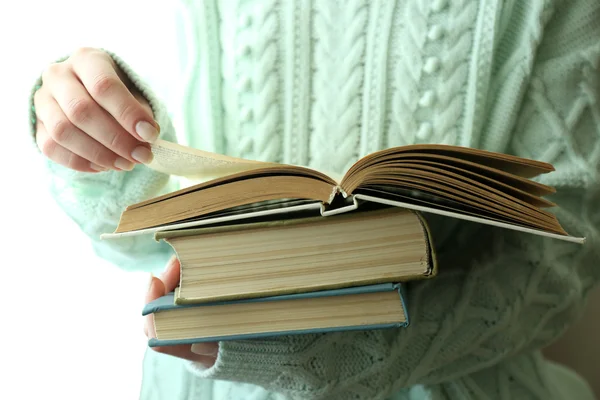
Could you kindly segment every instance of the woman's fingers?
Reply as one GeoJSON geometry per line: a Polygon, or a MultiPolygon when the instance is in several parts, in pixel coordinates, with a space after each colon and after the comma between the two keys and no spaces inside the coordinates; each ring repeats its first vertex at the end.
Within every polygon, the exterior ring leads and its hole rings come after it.
{"type": "Polygon", "coordinates": [[[113,117],[94,101],[86,89],[72,72],[68,70],[57,70],[49,73],[52,78],[44,85],[60,107],[70,123],[85,133],[121,158],[126,160],[130,163],[123,163],[117,167],[126,170],[132,170],[135,160],[133,152],[139,146],[147,146],[138,140],[121,127],[113,117]]]}
{"type": "Polygon", "coordinates": [[[196,343],[191,346],[191,352],[195,354],[208,357],[212,357],[216,358],[218,354],[219,347],[217,342],[203,342],[201,343],[196,343]]]}
{"type": "Polygon", "coordinates": [[[135,98],[125,84],[118,75],[113,61],[106,53],[93,49],[82,49],[75,53],[70,59],[73,71],[96,103],[109,113],[118,123],[121,127],[135,138],[143,141],[152,143],[158,138],[159,132],[152,116],[135,98]]]}
{"type": "Polygon", "coordinates": [[[42,122],[49,137],[57,144],[63,147],[73,153],[104,169],[111,169],[115,168],[123,170],[129,170],[133,167],[133,163],[119,156],[85,133],[72,123],[63,112],[56,100],[49,95],[48,91],[41,89],[35,94],[34,99],[38,120],[42,122]]]}
{"type": "MultiPolygon", "coordinates": [[[[206,368],[213,366],[216,361],[218,350],[218,343],[204,343],[193,345],[160,346],[151,348],[157,352],[173,356],[202,364],[206,368]],[[191,350],[194,348],[195,352],[191,350]]],[[[180,262],[174,256],[167,266],[162,276],[162,280],[152,276],[150,286],[146,296],[146,304],[174,290],[179,283],[180,262]]],[[[144,332],[148,338],[156,338],[156,333],[154,325],[154,320],[152,315],[145,316],[145,323],[144,332]]]]}
{"type": "Polygon", "coordinates": [[[48,133],[44,125],[41,121],[37,121],[37,127],[36,142],[42,153],[49,159],[56,163],[79,172],[99,172],[104,170],[103,167],[90,163],[90,161],[79,156],[68,150],[53,140],[48,133]]]}
{"type": "Polygon", "coordinates": [[[152,111],[145,99],[127,86],[127,78],[117,67],[111,57],[100,49],[79,49],[64,62],[52,64],[42,74],[43,85],[36,93],[34,100],[36,113],[44,131],[38,141],[44,145],[44,154],[52,154],[51,160],[61,160],[60,164],[70,166],[79,171],[102,169],[132,170],[136,163],[151,163],[153,156],[148,143],[157,139],[159,128],[153,118],[152,111]],[[86,159],[91,166],[86,166],[86,159]]]}

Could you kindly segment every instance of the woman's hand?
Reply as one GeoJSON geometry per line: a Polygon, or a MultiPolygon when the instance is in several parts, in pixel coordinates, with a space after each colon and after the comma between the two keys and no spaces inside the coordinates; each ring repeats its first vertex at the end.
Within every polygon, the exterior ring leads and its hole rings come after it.
{"type": "MultiPolygon", "coordinates": [[[[192,345],[183,345],[156,347],[151,348],[155,351],[188,360],[200,363],[206,368],[212,367],[215,363],[218,351],[218,343],[200,343],[192,345]]],[[[169,262],[164,273],[160,279],[152,276],[150,286],[146,298],[146,304],[173,291],[179,285],[180,271],[180,263],[174,256],[169,262]]],[[[145,326],[144,330],[147,337],[152,338],[156,337],[152,315],[145,316],[145,326]]]]}
{"type": "Polygon", "coordinates": [[[45,156],[57,163],[74,170],[84,172],[95,172],[109,170],[131,170],[136,163],[148,163],[153,159],[148,143],[154,142],[159,134],[159,126],[154,120],[151,109],[144,97],[132,90],[132,86],[108,54],[98,49],[83,48],[76,51],[66,61],[50,65],[42,74],[43,86],[35,93],[34,102],[37,119],[36,132],[37,145],[45,156]]]}

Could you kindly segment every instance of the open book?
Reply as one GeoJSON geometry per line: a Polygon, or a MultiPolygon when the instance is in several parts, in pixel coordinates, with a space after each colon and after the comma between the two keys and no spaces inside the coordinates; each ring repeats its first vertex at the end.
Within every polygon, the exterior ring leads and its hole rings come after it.
{"type": "MultiPolygon", "coordinates": [[[[447,216],[582,243],[584,239],[570,236],[561,226],[555,215],[545,209],[556,205],[544,198],[556,190],[531,179],[554,170],[552,165],[538,161],[464,147],[444,145],[413,145],[396,147],[370,154],[360,159],[340,179],[307,167],[244,160],[209,153],[162,141],[158,141],[153,147],[155,158],[150,167],[163,172],[195,178],[217,177],[195,185],[127,207],[124,211],[114,234],[103,235],[104,238],[117,237],[126,233],[142,233],[207,224],[221,218],[232,220],[255,216],[253,206],[270,201],[308,201],[311,207],[318,206],[322,215],[327,216],[356,209],[364,202],[373,202],[447,216]],[[246,211],[227,213],[234,208],[246,211]]],[[[280,213],[286,211],[286,207],[275,207],[263,213],[280,213]]]]}

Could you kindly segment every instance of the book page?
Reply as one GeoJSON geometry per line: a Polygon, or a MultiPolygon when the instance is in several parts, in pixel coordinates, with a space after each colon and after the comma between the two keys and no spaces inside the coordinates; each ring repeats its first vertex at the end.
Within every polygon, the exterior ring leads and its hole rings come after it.
{"type": "Polygon", "coordinates": [[[411,197],[406,197],[399,195],[396,200],[387,193],[383,196],[379,193],[374,192],[375,196],[359,193],[352,196],[355,201],[367,201],[415,210],[425,213],[429,213],[483,224],[537,235],[585,245],[586,237],[576,237],[566,234],[557,234],[526,226],[489,218],[480,214],[465,213],[461,206],[453,210],[452,207],[447,207],[441,208],[436,204],[427,201],[417,202],[411,197]]]}
{"type": "MultiPolygon", "coordinates": [[[[361,184],[354,181],[359,171],[367,171],[374,165],[406,159],[420,159],[426,157],[438,162],[450,162],[454,164],[465,164],[476,167],[480,172],[491,172],[495,175],[502,174],[505,179],[508,174],[512,180],[518,179],[521,183],[537,176],[554,171],[554,167],[548,163],[514,156],[506,154],[459,146],[431,144],[416,144],[389,148],[366,155],[353,164],[346,173],[341,184],[342,188],[349,194],[353,190],[349,188],[351,180],[355,187],[361,184]]],[[[550,192],[544,194],[554,193],[554,189],[543,185],[533,183],[538,190],[542,188],[550,192]]]]}
{"type": "Polygon", "coordinates": [[[200,180],[211,179],[249,170],[266,167],[273,164],[264,162],[242,159],[204,151],[191,148],[159,139],[151,146],[154,157],[153,161],[148,165],[149,168],[163,173],[183,177],[190,180],[200,180]]]}
{"type": "MultiPolygon", "coordinates": [[[[153,161],[146,166],[154,170],[181,178],[182,187],[188,187],[208,180],[215,179],[238,173],[266,167],[281,167],[287,164],[266,162],[237,158],[192,148],[159,139],[151,146],[154,157],[153,161]]],[[[343,174],[327,171],[316,171],[322,176],[330,179],[339,184],[342,180],[343,174]]],[[[287,167],[309,168],[302,165],[290,165],[287,167]]]]}

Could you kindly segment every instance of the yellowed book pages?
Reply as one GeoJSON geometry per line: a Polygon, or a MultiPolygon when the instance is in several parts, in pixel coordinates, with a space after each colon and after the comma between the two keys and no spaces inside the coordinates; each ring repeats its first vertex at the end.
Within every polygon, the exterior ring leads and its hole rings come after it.
{"type": "Polygon", "coordinates": [[[553,213],[544,209],[556,205],[543,197],[555,192],[554,188],[537,182],[531,178],[554,171],[554,167],[548,163],[497,153],[464,147],[434,144],[400,146],[373,153],[361,158],[348,169],[342,178],[306,167],[241,159],[203,151],[159,140],[153,147],[155,158],[150,167],[158,171],[201,182],[170,193],[130,205],[123,212],[114,234],[145,230],[208,218],[229,209],[265,202],[300,199],[320,202],[327,213],[344,212],[338,206],[351,202],[353,197],[368,197],[374,189],[378,195],[370,197],[385,199],[389,205],[397,206],[397,193],[405,199],[400,201],[408,208],[515,229],[525,232],[548,235],[566,240],[584,242],[583,238],[571,238],[553,213]]]}
{"type": "Polygon", "coordinates": [[[258,168],[268,166],[274,164],[237,158],[204,151],[184,146],[159,139],[151,146],[154,158],[148,167],[159,172],[181,177],[194,181],[200,181],[252,170],[258,168]]]}
{"type": "Polygon", "coordinates": [[[173,247],[181,263],[180,287],[176,297],[177,304],[185,304],[279,295],[391,282],[398,282],[433,277],[437,271],[437,265],[431,245],[428,226],[417,213],[398,208],[388,208],[383,210],[357,212],[327,218],[317,217],[157,233],[156,240],[164,240],[173,247]]]}

